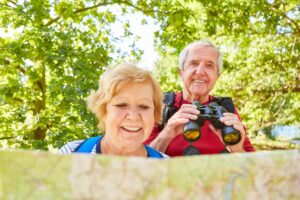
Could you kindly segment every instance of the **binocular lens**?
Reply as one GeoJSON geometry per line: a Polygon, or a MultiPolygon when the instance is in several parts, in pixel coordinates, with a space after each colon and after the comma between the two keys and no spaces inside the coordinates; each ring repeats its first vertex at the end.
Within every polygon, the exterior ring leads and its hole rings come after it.
{"type": "Polygon", "coordinates": [[[224,136],[224,139],[226,143],[233,144],[240,140],[240,135],[238,133],[234,132],[230,133],[229,133],[224,136]]]}
{"type": "Polygon", "coordinates": [[[192,141],[197,140],[200,136],[200,131],[198,130],[191,129],[193,130],[188,130],[184,132],[184,138],[190,141],[192,141]]]}

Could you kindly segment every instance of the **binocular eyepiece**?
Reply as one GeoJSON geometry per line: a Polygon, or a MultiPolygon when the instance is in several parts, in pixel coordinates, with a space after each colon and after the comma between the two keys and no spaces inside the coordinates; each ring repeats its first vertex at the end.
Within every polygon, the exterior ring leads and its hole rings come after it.
{"type": "Polygon", "coordinates": [[[189,141],[194,141],[200,138],[201,136],[201,132],[200,127],[204,125],[205,120],[209,120],[216,129],[221,129],[221,133],[223,141],[226,145],[233,145],[239,143],[241,139],[241,135],[239,131],[233,128],[233,126],[227,126],[220,121],[220,118],[223,117],[223,113],[228,111],[225,108],[219,105],[215,102],[210,103],[209,105],[201,106],[200,102],[195,100],[192,104],[197,106],[197,108],[200,112],[199,116],[198,116],[197,120],[190,120],[186,125],[185,123],[183,134],[184,138],[189,141]]]}

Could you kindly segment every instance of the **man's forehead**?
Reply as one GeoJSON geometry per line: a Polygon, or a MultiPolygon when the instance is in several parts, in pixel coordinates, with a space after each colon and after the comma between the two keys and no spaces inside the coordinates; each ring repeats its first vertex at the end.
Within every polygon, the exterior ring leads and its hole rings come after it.
{"type": "Polygon", "coordinates": [[[217,59],[216,57],[202,56],[188,56],[186,62],[186,63],[195,62],[199,62],[204,61],[210,63],[217,64],[217,59]]]}
{"type": "Polygon", "coordinates": [[[193,56],[187,58],[189,59],[186,60],[191,61],[203,61],[204,59],[204,61],[216,63],[217,61],[215,57],[202,56],[198,56],[192,57],[193,56]]]}
{"type": "Polygon", "coordinates": [[[187,60],[203,60],[210,61],[215,63],[217,62],[218,54],[217,50],[215,48],[211,47],[194,47],[190,49],[187,56],[187,60]]]}

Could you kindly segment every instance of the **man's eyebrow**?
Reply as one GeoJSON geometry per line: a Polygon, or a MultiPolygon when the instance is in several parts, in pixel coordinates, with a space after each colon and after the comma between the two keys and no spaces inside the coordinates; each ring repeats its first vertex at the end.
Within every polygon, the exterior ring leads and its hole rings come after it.
{"type": "Polygon", "coordinates": [[[216,64],[216,62],[211,60],[206,61],[213,64],[216,64]]]}
{"type": "MultiPolygon", "coordinates": [[[[190,60],[189,59],[189,63],[194,62],[199,62],[203,59],[201,58],[195,58],[190,60]]],[[[217,62],[213,60],[209,59],[203,61],[214,64],[217,64],[217,62]]]]}

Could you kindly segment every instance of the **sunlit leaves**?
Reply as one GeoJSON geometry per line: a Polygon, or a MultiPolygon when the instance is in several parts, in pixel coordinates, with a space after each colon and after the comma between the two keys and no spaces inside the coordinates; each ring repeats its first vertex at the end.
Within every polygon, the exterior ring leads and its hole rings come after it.
{"type": "MultiPolygon", "coordinates": [[[[112,34],[110,25],[116,22],[116,10],[112,8],[125,8],[124,12],[134,12],[136,8],[135,2],[127,1],[99,1],[85,0],[41,1],[37,0],[23,1],[11,1],[1,0],[0,5],[0,28],[14,32],[14,36],[9,36],[5,38],[0,38],[0,73],[0,148],[3,138],[11,147],[38,148],[59,147],[68,141],[84,138],[97,133],[96,118],[86,109],[86,98],[92,89],[96,89],[98,85],[98,80],[105,67],[112,61],[112,54],[117,61],[123,52],[117,54],[112,42],[119,40],[112,34]]],[[[136,58],[140,56],[140,51],[132,44],[132,56],[136,58]]],[[[128,24],[124,24],[123,29],[126,34],[122,37],[131,37],[128,24]]]]}
{"type": "Polygon", "coordinates": [[[214,94],[233,97],[235,104],[239,110],[251,134],[256,134],[258,130],[271,127],[275,124],[299,124],[299,106],[300,80],[299,76],[300,66],[299,56],[300,52],[299,4],[295,1],[248,1],[244,0],[238,1],[213,1],[202,0],[198,1],[191,1],[175,6],[178,1],[174,1],[171,8],[168,17],[159,20],[162,24],[163,30],[155,34],[160,39],[159,44],[160,50],[165,53],[159,66],[161,81],[170,84],[170,89],[179,87],[174,76],[177,72],[173,70],[176,63],[169,65],[163,63],[169,63],[167,53],[175,56],[170,59],[176,59],[183,46],[190,42],[209,37],[220,49],[224,55],[224,63],[223,72],[214,91],[214,94]],[[172,71],[172,76],[166,73],[172,71]],[[178,12],[182,14],[179,18],[178,12]]]}

